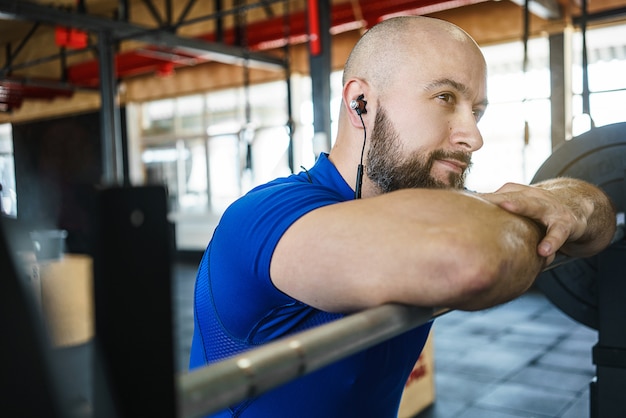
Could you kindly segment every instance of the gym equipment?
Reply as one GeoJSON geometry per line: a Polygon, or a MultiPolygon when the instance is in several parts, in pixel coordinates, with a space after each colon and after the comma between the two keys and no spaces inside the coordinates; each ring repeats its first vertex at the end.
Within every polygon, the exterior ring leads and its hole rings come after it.
{"type": "Polygon", "coordinates": [[[598,330],[598,341],[592,350],[593,362],[596,366],[596,376],[590,385],[590,418],[626,417],[626,403],[623,396],[623,389],[626,383],[626,305],[623,301],[626,296],[626,271],[623,266],[626,253],[626,244],[623,233],[626,201],[626,186],[624,182],[626,171],[626,122],[593,129],[565,143],[553,152],[536,173],[532,182],[558,176],[568,176],[588,181],[602,188],[612,200],[618,213],[618,228],[612,244],[599,254],[593,257],[571,260],[541,273],[536,284],[556,306],[571,317],[581,323],[598,330]]]}
{"type": "MultiPolygon", "coordinates": [[[[582,179],[601,187],[610,197],[614,203],[618,212],[624,212],[626,205],[626,185],[624,181],[626,170],[626,122],[593,129],[566,142],[554,151],[538,170],[533,178],[532,183],[560,176],[567,176],[582,179]]],[[[537,285],[556,306],[575,320],[594,329],[598,329],[598,256],[588,258],[572,260],[542,273],[537,280],[537,285]]],[[[623,225],[623,214],[621,221],[623,225]]]]}
{"type": "Polygon", "coordinates": [[[244,399],[259,395],[273,388],[321,368],[327,365],[419,326],[447,312],[447,309],[422,308],[396,304],[387,304],[356,313],[341,319],[275,341],[213,364],[179,376],[177,382],[179,406],[179,416],[188,417],[217,412],[244,399]]]}

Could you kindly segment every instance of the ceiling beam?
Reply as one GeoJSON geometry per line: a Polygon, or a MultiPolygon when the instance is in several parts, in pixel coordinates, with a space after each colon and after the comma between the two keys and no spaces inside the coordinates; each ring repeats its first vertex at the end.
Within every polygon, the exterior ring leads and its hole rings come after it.
{"type": "Polygon", "coordinates": [[[580,25],[584,19],[588,22],[609,21],[609,20],[622,19],[626,16],[626,7],[620,7],[615,9],[605,10],[594,13],[588,13],[586,17],[578,16],[573,18],[573,23],[576,25],[580,25]]]}
{"type": "Polygon", "coordinates": [[[164,46],[178,49],[205,59],[235,65],[242,65],[246,64],[252,67],[277,70],[286,68],[285,60],[268,54],[252,51],[239,47],[197,39],[179,36],[165,30],[142,27],[131,23],[84,14],[75,13],[29,2],[17,0],[0,0],[0,18],[12,20],[23,20],[58,25],[75,28],[97,33],[107,32],[111,34],[113,40],[136,40],[152,45],[164,46]]]}

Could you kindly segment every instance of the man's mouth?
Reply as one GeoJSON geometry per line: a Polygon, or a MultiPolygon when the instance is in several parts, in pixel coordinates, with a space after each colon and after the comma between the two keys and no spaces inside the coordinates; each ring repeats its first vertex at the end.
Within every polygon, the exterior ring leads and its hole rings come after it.
{"type": "Polygon", "coordinates": [[[467,164],[458,160],[452,159],[437,159],[436,161],[450,170],[457,172],[458,174],[462,174],[467,168],[467,164]]]}

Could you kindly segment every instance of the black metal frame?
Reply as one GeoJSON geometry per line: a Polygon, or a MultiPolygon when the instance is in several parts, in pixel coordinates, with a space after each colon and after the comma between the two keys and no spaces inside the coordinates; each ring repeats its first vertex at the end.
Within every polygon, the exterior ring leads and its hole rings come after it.
{"type": "Polygon", "coordinates": [[[599,256],[598,295],[598,311],[599,315],[598,342],[592,349],[593,362],[596,366],[596,377],[590,386],[590,418],[619,417],[626,417],[626,401],[624,397],[624,387],[626,387],[626,304],[623,299],[626,294],[626,279],[623,267],[626,254],[626,242],[622,241],[604,250],[599,256]]]}
{"type": "Polygon", "coordinates": [[[72,408],[62,386],[62,376],[68,368],[91,369],[92,387],[84,390],[93,394],[93,417],[112,418],[120,416],[176,416],[176,402],[171,284],[172,229],[167,220],[166,191],[161,187],[125,188],[102,189],[98,194],[98,244],[94,255],[95,323],[92,364],[75,365],[76,360],[58,356],[47,335],[41,314],[29,285],[24,263],[19,257],[25,248],[18,248],[15,243],[28,241],[28,228],[12,218],[0,216],[0,328],[4,343],[0,346],[1,374],[0,410],[28,418],[48,417],[57,418],[72,416],[72,408]]]}
{"type": "MultiPolygon", "coordinates": [[[[251,51],[247,51],[243,48],[215,42],[210,42],[176,35],[169,27],[152,29],[144,27],[121,20],[108,19],[87,14],[66,11],[33,3],[16,0],[0,0],[0,11],[13,16],[17,20],[22,20],[67,26],[95,33],[110,32],[112,41],[118,41],[132,39],[152,44],[183,49],[207,56],[216,61],[228,64],[242,64],[245,59],[250,60],[252,66],[280,70],[285,68],[285,62],[281,58],[268,54],[251,51]]],[[[184,24],[194,23],[200,20],[185,21],[184,24]]],[[[215,16],[207,16],[202,19],[207,20],[215,16]]],[[[177,22],[178,27],[184,22],[177,22]]]]}
{"type": "Polygon", "coordinates": [[[167,202],[166,191],[162,186],[137,187],[114,187],[100,191],[98,195],[98,212],[97,243],[94,258],[95,340],[94,385],[94,418],[154,416],[176,417],[176,406],[171,267],[173,248],[173,231],[167,219],[167,202]]]}
{"type": "Polygon", "coordinates": [[[0,215],[0,331],[3,337],[3,344],[0,344],[0,388],[0,411],[11,411],[24,417],[33,417],[47,416],[54,418],[67,416],[63,407],[51,354],[51,346],[46,334],[43,322],[38,312],[33,295],[27,288],[27,278],[17,259],[18,254],[11,242],[19,241],[17,228],[8,227],[14,220],[0,215]]]}

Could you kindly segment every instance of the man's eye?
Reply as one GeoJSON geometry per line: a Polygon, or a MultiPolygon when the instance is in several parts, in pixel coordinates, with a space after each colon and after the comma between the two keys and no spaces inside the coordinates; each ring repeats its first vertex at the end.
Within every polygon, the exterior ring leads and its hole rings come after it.
{"type": "Polygon", "coordinates": [[[448,93],[442,93],[438,95],[437,94],[437,98],[447,103],[454,103],[454,97],[452,94],[448,93]]]}

